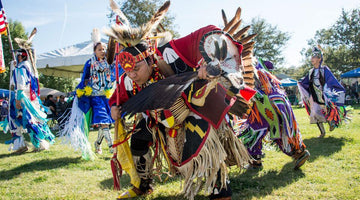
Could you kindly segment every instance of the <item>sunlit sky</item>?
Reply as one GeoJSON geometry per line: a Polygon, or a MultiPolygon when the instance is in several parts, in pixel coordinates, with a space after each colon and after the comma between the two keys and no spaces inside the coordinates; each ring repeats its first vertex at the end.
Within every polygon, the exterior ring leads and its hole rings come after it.
{"type": "MultiPolygon", "coordinates": [[[[360,7],[360,1],[352,0],[305,0],[297,1],[275,0],[236,0],[172,0],[169,12],[175,16],[176,31],[180,33],[181,36],[185,36],[198,28],[211,24],[222,27],[221,9],[224,9],[229,19],[234,15],[238,6],[242,7],[242,18],[245,23],[250,23],[251,19],[256,17],[263,18],[273,26],[277,26],[280,31],[289,33],[291,37],[286,46],[283,52],[285,59],[284,67],[293,66],[297,66],[303,61],[300,53],[301,49],[307,47],[307,41],[315,36],[316,31],[324,28],[328,28],[335,23],[340,16],[343,8],[346,11],[360,7]]],[[[100,29],[109,26],[109,20],[106,15],[110,13],[108,0],[2,0],[5,10],[7,18],[19,21],[23,24],[29,34],[34,27],[37,27],[38,33],[33,42],[34,46],[38,54],[68,46],[89,40],[92,29],[96,27],[100,29]]]]}

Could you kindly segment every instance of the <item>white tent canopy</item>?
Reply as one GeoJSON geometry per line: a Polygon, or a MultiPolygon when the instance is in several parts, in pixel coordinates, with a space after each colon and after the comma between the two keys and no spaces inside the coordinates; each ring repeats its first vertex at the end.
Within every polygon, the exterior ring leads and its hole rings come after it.
{"type": "Polygon", "coordinates": [[[284,79],[280,80],[281,85],[284,87],[297,86],[297,81],[293,79],[289,78],[284,79]]]}
{"type": "Polygon", "coordinates": [[[40,88],[40,98],[44,98],[48,95],[52,95],[56,97],[61,96],[59,95],[64,95],[65,97],[65,93],[59,91],[55,89],[48,88],[42,87],[44,88],[40,88]]]}
{"type": "MultiPolygon", "coordinates": [[[[67,77],[80,78],[83,71],[83,67],[85,63],[93,54],[93,45],[92,41],[88,41],[63,48],[45,53],[42,54],[37,57],[37,65],[38,71],[45,75],[63,77],[67,77]]],[[[102,39],[101,42],[107,43],[106,39],[102,39]]]]}

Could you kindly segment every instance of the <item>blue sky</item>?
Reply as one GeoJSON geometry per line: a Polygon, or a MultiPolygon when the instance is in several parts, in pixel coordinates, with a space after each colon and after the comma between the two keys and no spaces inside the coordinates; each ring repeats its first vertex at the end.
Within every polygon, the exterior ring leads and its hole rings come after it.
{"type": "MultiPolygon", "coordinates": [[[[336,22],[340,15],[343,8],[347,11],[360,7],[360,1],[352,0],[303,0],[299,1],[273,0],[253,0],[249,1],[241,0],[172,0],[169,12],[176,17],[177,31],[183,36],[203,26],[211,24],[222,26],[221,9],[224,9],[228,17],[232,17],[238,7],[242,7],[242,18],[245,23],[249,23],[253,17],[258,17],[263,18],[273,26],[277,26],[279,30],[290,33],[291,37],[283,53],[285,57],[285,66],[296,66],[300,63],[302,58],[300,54],[301,49],[307,47],[307,40],[314,37],[316,30],[323,28],[328,28],[336,22]]],[[[33,42],[35,48],[38,54],[39,54],[85,41],[90,40],[90,36],[92,29],[96,27],[100,29],[108,26],[109,21],[106,15],[110,12],[108,0],[2,0],[5,11],[8,18],[22,22],[28,33],[36,26],[39,31],[33,42]]]]}

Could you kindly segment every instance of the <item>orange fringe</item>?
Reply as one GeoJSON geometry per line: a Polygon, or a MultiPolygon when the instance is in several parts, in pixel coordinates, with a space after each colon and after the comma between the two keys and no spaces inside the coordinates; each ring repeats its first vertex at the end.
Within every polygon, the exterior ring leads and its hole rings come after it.
{"type": "Polygon", "coordinates": [[[339,124],[341,120],[339,112],[336,106],[332,101],[329,106],[329,111],[327,115],[327,121],[334,121],[337,126],[339,124]]]}
{"type": "Polygon", "coordinates": [[[267,76],[265,75],[267,74],[265,74],[260,71],[258,71],[259,81],[260,81],[266,95],[270,94],[271,90],[271,87],[270,82],[267,76]]]}
{"type": "Polygon", "coordinates": [[[261,125],[264,123],[262,123],[258,109],[256,105],[256,102],[254,102],[252,107],[250,108],[251,110],[250,114],[248,118],[250,122],[250,123],[254,123],[255,121],[261,124],[261,125]]]}

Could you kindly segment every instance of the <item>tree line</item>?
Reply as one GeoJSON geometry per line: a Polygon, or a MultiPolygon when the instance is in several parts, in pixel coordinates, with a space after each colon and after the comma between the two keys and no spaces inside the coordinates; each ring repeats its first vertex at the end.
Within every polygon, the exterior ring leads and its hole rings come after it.
{"type": "MultiPolygon", "coordinates": [[[[254,38],[255,43],[254,52],[255,57],[271,61],[275,67],[275,73],[283,73],[288,75],[297,80],[305,75],[312,66],[309,59],[312,47],[318,44],[322,47],[324,55],[325,64],[329,67],[338,78],[344,72],[360,67],[360,9],[356,8],[349,11],[342,10],[341,14],[335,23],[329,29],[321,29],[317,31],[314,37],[308,40],[308,46],[303,48],[300,54],[304,57],[303,62],[300,66],[283,67],[284,61],[283,51],[291,37],[289,33],[279,30],[278,27],[267,23],[265,19],[259,18],[255,18],[251,20],[249,34],[257,33],[257,37],[254,38]]],[[[118,3],[128,18],[131,24],[138,26],[147,22],[160,5],[163,3],[163,0],[130,0],[118,3]]],[[[74,87],[72,78],[53,77],[40,74],[39,80],[42,86],[56,89],[60,91],[67,92],[72,91],[74,87]]],[[[9,88],[9,68],[12,57],[7,36],[2,35],[3,49],[7,72],[0,74],[0,88],[9,88]]],[[[10,20],[9,21],[9,27],[12,37],[27,38],[27,35],[21,22],[10,20]]],[[[175,18],[169,11],[162,24],[165,29],[170,31],[176,39],[180,35],[176,30],[177,25],[174,22],[175,18]]],[[[110,8],[108,16],[110,24],[114,23],[115,17],[110,8]]],[[[14,49],[18,48],[17,44],[13,42],[14,49]]]]}

